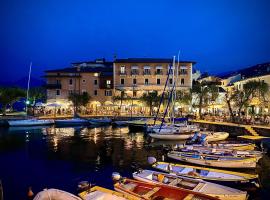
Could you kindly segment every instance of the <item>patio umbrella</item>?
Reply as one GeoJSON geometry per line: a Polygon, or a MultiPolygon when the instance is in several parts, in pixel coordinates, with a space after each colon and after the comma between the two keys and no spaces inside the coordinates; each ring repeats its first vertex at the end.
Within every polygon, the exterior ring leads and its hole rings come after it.
{"type": "Polygon", "coordinates": [[[35,104],[35,106],[40,107],[46,106],[47,105],[41,102],[39,102],[35,104]]]}
{"type": "Polygon", "coordinates": [[[61,107],[61,104],[55,103],[51,103],[46,105],[49,107],[54,107],[54,117],[56,117],[56,109],[57,107],[61,107]]]}

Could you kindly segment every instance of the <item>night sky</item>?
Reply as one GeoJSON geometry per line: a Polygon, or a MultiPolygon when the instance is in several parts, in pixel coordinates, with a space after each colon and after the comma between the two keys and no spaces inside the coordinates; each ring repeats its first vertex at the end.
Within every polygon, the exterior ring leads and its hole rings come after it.
{"type": "Polygon", "coordinates": [[[143,0],[124,0],[120,1],[84,0],[71,1],[67,0],[1,0],[0,7],[0,57],[1,81],[15,80],[27,75],[30,61],[33,61],[33,76],[37,77],[41,76],[44,70],[70,66],[70,62],[90,60],[103,57],[111,60],[115,54],[120,58],[133,57],[170,57],[177,54],[179,49],[181,53],[181,59],[197,61],[197,67],[202,71],[207,71],[214,73],[231,70],[270,61],[270,0],[177,0],[173,1],[143,0]]]}

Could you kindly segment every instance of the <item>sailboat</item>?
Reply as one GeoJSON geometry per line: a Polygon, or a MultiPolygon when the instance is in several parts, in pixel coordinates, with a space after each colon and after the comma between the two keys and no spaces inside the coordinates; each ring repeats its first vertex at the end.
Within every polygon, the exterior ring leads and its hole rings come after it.
{"type": "MultiPolygon", "coordinates": [[[[11,127],[14,126],[35,126],[50,125],[54,123],[54,121],[52,120],[42,120],[35,118],[31,118],[33,119],[29,119],[13,120],[9,120],[7,121],[9,126],[11,127]]],[[[29,93],[30,83],[32,67],[32,63],[31,61],[29,68],[28,78],[27,87],[26,105],[25,109],[27,115],[27,105],[29,102],[29,93]]]]}
{"type": "MultiPolygon", "coordinates": [[[[165,89],[167,85],[171,72],[172,72],[172,85],[171,89],[169,88],[170,93],[169,98],[161,125],[156,125],[152,127],[148,130],[152,132],[148,134],[153,138],[157,139],[172,140],[180,140],[187,139],[191,138],[194,134],[194,131],[198,131],[198,127],[197,127],[193,125],[188,125],[187,122],[178,124],[176,123],[177,119],[176,117],[175,119],[175,105],[176,97],[177,81],[179,65],[179,57],[178,59],[178,63],[177,68],[176,68],[175,61],[175,55],[173,58],[173,68],[169,67],[167,79],[166,84],[165,84],[162,96],[164,96],[165,89]],[[169,111],[170,113],[170,124],[164,124],[164,119],[168,112],[169,111]],[[176,74],[174,70],[177,69],[176,74]]],[[[162,103],[161,101],[160,104],[162,103]]]]}

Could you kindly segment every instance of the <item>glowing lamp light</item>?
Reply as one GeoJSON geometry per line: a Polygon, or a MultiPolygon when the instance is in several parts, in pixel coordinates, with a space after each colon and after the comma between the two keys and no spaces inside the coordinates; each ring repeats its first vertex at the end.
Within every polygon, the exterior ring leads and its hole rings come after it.
{"type": "Polygon", "coordinates": [[[30,103],[30,101],[28,100],[26,100],[26,105],[29,105],[30,103]]]}

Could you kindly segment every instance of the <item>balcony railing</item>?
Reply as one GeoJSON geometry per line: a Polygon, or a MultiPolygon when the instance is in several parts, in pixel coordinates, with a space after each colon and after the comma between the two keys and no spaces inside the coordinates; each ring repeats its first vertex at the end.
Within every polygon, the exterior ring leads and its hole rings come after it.
{"type": "Polygon", "coordinates": [[[47,89],[61,89],[62,87],[60,83],[56,83],[58,84],[46,84],[45,87],[47,89]]]}

